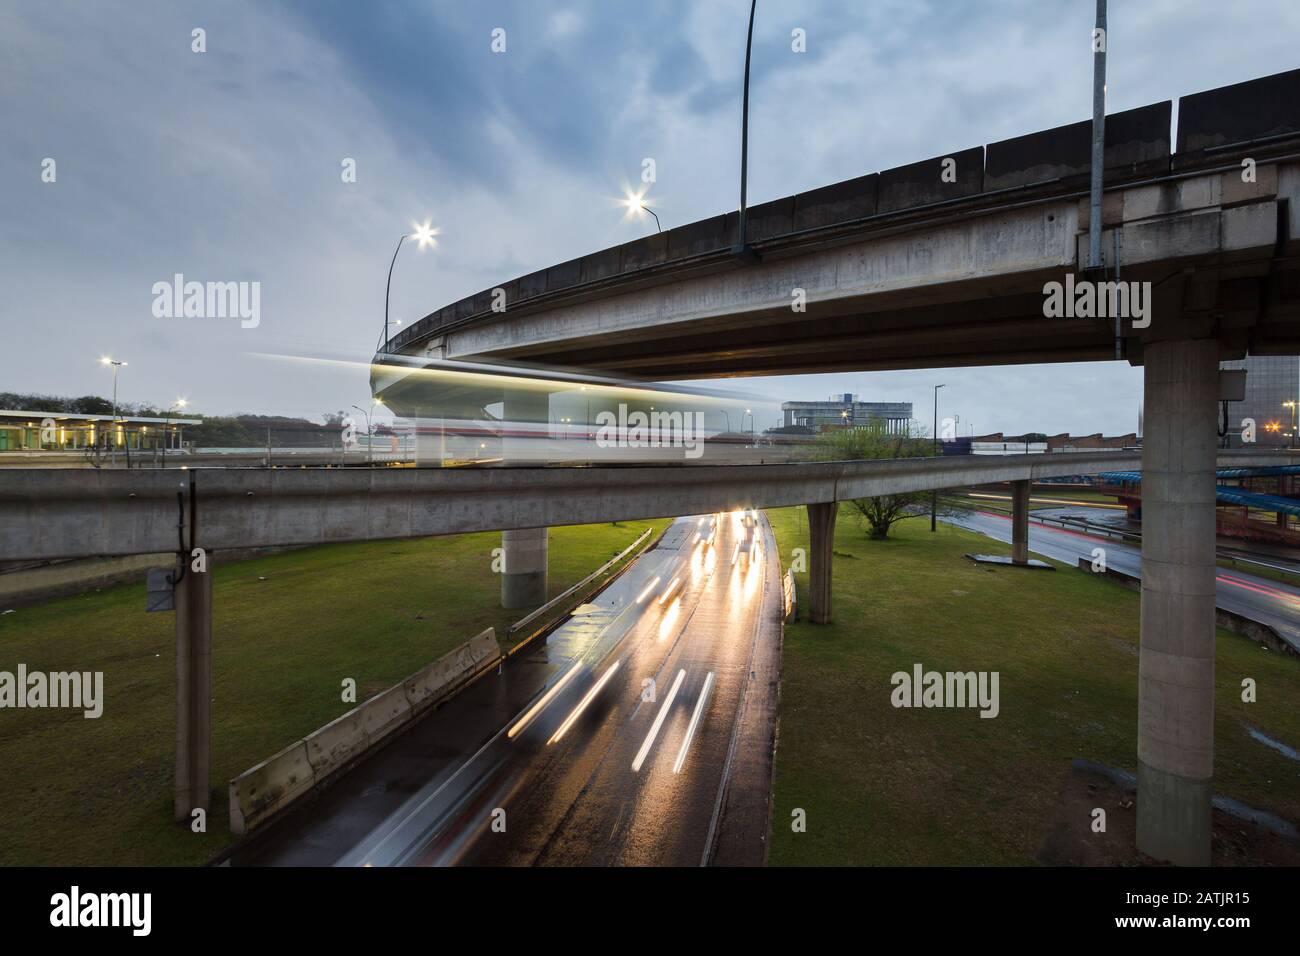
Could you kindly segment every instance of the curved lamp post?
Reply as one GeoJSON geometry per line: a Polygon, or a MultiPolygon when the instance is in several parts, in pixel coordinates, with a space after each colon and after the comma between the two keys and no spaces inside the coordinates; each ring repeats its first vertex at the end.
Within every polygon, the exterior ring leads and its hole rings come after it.
{"type": "Polygon", "coordinates": [[[436,245],[436,237],[438,230],[431,227],[431,222],[427,219],[423,225],[415,225],[413,233],[404,234],[400,237],[391,260],[387,278],[385,300],[385,315],[384,326],[377,347],[376,352],[382,350],[387,341],[389,329],[392,324],[389,320],[389,307],[391,288],[391,280],[396,259],[403,243],[406,238],[414,238],[421,250],[429,246],[436,245]]]}
{"type": "Polygon", "coordinates": [[[753,26],[756,8],[756,0],[751,0],[751,7],[747,39],[743,88],[740,202],[738,224],[738,243],[733,249],[733,255],[744,261],[753,262],[758,260],[758,255],[748,243],[747,236],[747,167],[748,143],[749,89],[753,26]]]}
{"type": "Polygon", "coordinates": [[[383,400],[379,398],[375,398],[372,402],[369,412],[354,404],[351,407],[362,413],[366,417],[367,431],[367,463],[373,466],[373,437],[372,416],[376,406],[385,407],[383,400]]]}

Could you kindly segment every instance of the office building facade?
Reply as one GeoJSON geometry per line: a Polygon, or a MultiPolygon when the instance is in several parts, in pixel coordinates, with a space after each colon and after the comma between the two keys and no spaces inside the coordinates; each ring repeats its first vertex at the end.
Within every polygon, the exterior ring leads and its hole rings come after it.
{"type": "Polygon", "coordinates": [[[1243,424],[1246,419],[1254,420],[1257,445],[1287,446],[1296,444],[1297,403],[1300,399],[1300,356],[1248,356],[1245,360],[1225,361],[1220,364],[1221,369],[1246,369],[1245,401],[1228,403],[1229,436],[1232,447],[1240,447],[1243,424]]]}

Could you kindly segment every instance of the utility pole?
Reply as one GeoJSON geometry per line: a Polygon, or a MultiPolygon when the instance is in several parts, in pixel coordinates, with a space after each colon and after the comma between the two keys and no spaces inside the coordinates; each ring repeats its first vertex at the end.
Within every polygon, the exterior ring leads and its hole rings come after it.
{"type": "Polygon", "coordinates": [[[1089,269],[1101,268],[1102,199],[1105,134],[1106,55],[1106,27],[1107,23],[1106,0],[1096,0],[1096,24],[1093,32],[1092,47],[1094,59],[1093,84],[1093,110],[1092,131],[1089,236],[1089,269]]]}
{"type": "MultiPolygon", "coordinates": [[[[945,387],[945,384],[934,385],[934,414],[932,436],[934,443],[936,455],[938,455],[941,451],[939,443],[937,429],[937,393],[940,388],[945,387]]],[[[932,533],[936,531],[937,519],[937,489],[932,491],[931,499],[930,528],[932,533]]]]}

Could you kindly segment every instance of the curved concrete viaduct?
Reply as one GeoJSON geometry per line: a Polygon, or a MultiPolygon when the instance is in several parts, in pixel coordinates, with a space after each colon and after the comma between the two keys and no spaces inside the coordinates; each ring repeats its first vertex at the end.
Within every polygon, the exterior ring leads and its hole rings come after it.
{"type": "MultiPolygon", "coordinates": [[[[738,214],[715,217],[541,270],[445,307],[402,331],[377,357],[371,385],[400,407],[403,372],[382,366],[386,352],[438,360],[464,358],[590,368],[655,379],[1121,359],[1145,366],[1144,515],[1140,686],[1138,846],[1156,858],[1191,864],[1209,863],[1213,741],[1214,601],[1214,482],[1219,360],[1300,350],[1300,70],[1180,98],[1176,140],[1171,142],[1169,101],[1106,117],[1103,268],[1087,271],[1088,122],[965,150],[750,208],[749,232],[757,258],[732,256],[738,214]],[[1145,308],[1048,316],[1047,283],[1132,283],[1145,308]]],[[[818,512],[813,526],[829,529],[834,514],[818,512]]]]}

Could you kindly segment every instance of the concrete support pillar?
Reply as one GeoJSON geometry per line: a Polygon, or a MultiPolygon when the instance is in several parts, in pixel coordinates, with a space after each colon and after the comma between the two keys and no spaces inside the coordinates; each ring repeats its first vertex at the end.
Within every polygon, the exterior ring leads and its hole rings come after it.
{"type": "MultiPolygon", "coordinates": [[[[537,528],[502,532],[503,564],[501,594],[502,607],[509,609],[536,608],[546,603],[548,587],[548,528],[537,528]]],[[[503,404],[503,417],[508,430],[526,431],[530,425],[538,436],[546,436],[549,423],[549,395],[544,392],[525,390],[511,390],[506,393],[503,404]]],[[[548,444],[541,438],[507,438],[502,441],[502,464],[523,463],[541,463],[537,459],[544,456],[543,450],[548,444]]]]}
{"type": "Polygon", "coordinates": [[[807,505],[810,533],[809,556],[810,594],[810,622],[818,624],[827,624],[831,622],[832,590],[832,565],[835,524],[838,510],[838,502],[815,503],[807,505]]]}
{"type": "Polygon", "coordinates": [[[1028,541],[1028,519],[1031,482],[1028,480],[1012,481],[1012,502],[1013,506],[1012,523],[1012,559],[1015,564],[1027,565],[1029,560],[1028,541]]]}
{"type": "Polygon", "coordinates": [[[1138,749],[1137,845],[1148,856],[1182,865],[1210,864],[1213,752],[1215,636],[1215,473],[1218,352],[1214,340],[1147,343],[1144,353],[1143,527],[1138,749]]]}
{"type": "Polygon", "coordinates": [[[402,422],[404,426],[412,428],[414,435],[414,444],[413,453],[415,464],[420,467],[444,467],[447,454],[445,427],[445,420],[439,411],[428,415],[414,416],[402,422]]]}
{"type": "Polygon", "coordinates": [[[208,810],[210,793],[212,565],[209,552],[205,572],[195,572],[189,565],[191,560],[186,554],[179,557],[175,590],[176,684],[176,744],[174,798],[174,816],[177,821],[190,821],[193,809],[208,810]]]}
{"type": "Polygon", "coordinates": [[[502,607],[509,609],[538,607],[546,601],[548,586],[548,528],[502,531],[503,560],[502,571],[502,607]]]}

